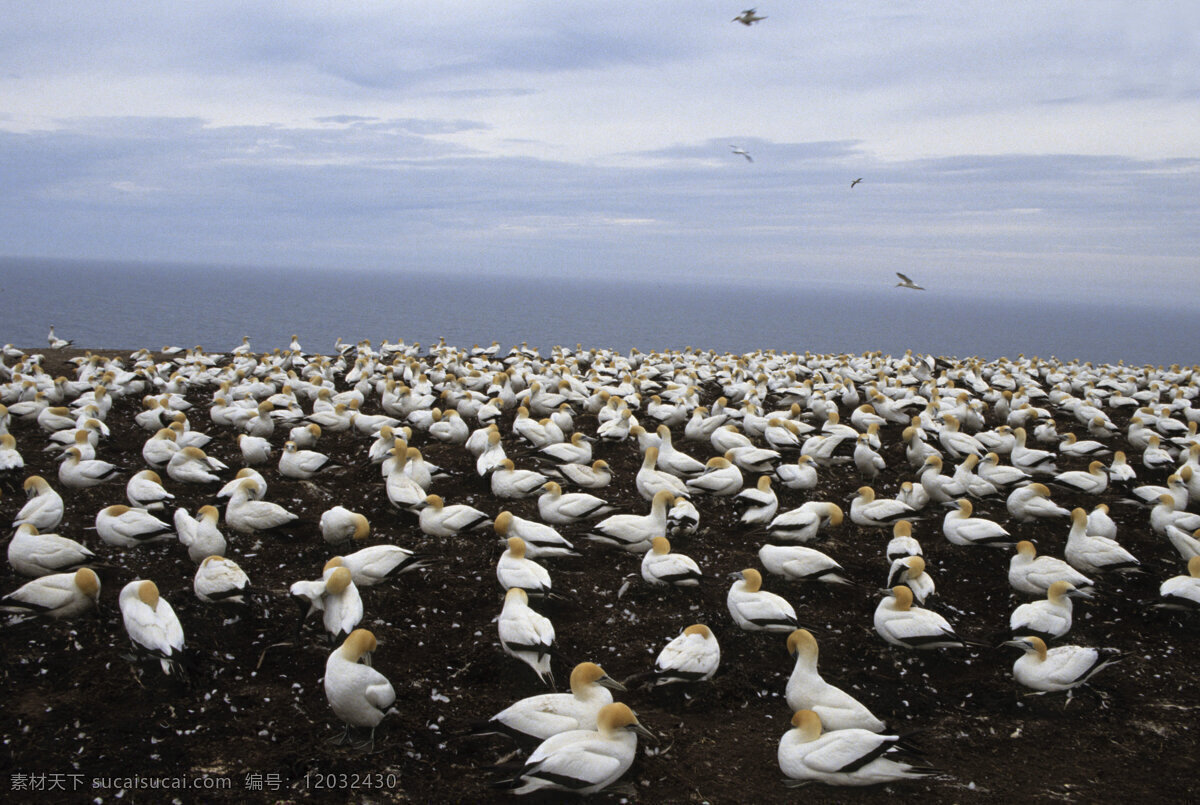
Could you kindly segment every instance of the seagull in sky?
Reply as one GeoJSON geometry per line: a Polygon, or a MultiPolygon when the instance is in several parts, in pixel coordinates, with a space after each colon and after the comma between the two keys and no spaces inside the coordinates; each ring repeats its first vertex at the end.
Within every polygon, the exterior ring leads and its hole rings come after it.
{"type": "Polygon", "coordinates": [[[743,11],[742,14],[730,21],[739,22],[748,27],[757,22],[767,17],[763,16],[757,16],[755,7],[743,11]]]}
{"type": "Polygon", "coordinates": [[[858,178],[854,179],[850,184],[851,189],[853,189],[856,185],[862,181],[864,181],[863,180],[862,176],[858,178]]]}
{"type": "Polygon", "coordinates": [[[747,160],[747,161],[752,163],[754,161],[750,154],[747,151],[736,145],[730,145],[731,149],[733,149],[733,153],[744,156],[747,160]]]}
{"type": "Polygon", "coordinates": [[[917,285],[910,277],[900,272],[896,272],[896,274],[902,281],[894,286],[918,290],[926,290],[921,286],[917,285]]]}

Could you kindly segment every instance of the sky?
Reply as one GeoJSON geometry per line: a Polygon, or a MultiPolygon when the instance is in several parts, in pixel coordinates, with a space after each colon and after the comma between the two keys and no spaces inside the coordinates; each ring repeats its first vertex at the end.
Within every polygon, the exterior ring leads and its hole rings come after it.
{"type": "Polygon", "coordinates": [[[402,271],[657,279],[674,282],[741,280],[762,283],[893,283],[901,270],[931,289],[1029,292],[1051,297],[1130,297],[1178,305],[1200,303],[1200,9],[1195,2],[932,2],[817,0],[762,2],[752,28],[731,21],[742,4],[696,0],[528,2],[106,2],[5,3],[0,25],[0,247],[2,255],[402,271]]]}

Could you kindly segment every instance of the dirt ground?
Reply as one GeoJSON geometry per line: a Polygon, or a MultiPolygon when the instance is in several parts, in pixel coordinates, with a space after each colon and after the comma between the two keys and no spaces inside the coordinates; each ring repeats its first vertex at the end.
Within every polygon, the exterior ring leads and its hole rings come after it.
{"type": "MultiPolygon", "coordinates": [[[[9,522],[22,504],[21,480],[35,471],[64,493],[68,508],[58,533],[83,541],[104,559],[99,613],[76,621],[7,625],[0,634],[0,787],[7,801],[242,802],[503,802],[512,796],[489,786],[504,776],[490,768],[515,748],[502,738],[464,737],[472,724],[543,688],[528,667],[500,652],[495,621],[503,601],[493,570],[501,549],[493,532],[434,540],[389,505],[378,468],[364,461],[368,440],[353,433],[323,435],[319,448],[346,466],[314,483],[289,481],[267,465],[268,499],[302,514],[304,525],[295,539],[242,537],[223,526],[231,556],[248,572],[256,591],[254,606],[243,615],[200,602],[191,591],[195,566],[177,542],[117,551],[88,530],[101,507],[124,501],[123,480],[144,465],[139,451],[147,434],[132,423],[141,402],[126,397],[114,405],[99,455],[127,469],[120,482],[66,495],[35,422],[12,424],[27,470],[0,480],[0,517],[9,522]],[[337,503],[366,515],[374,528],[366,544],[389,542],[438,557],[437,565],[364,590],[365,625],[380,639],[373,663],[397,688],[396,710],[379,727],[373,754],[329,743],[342,729],[326,701],[321,679],[331,645],[312,620],[297,641],[289,583],[318,577],[332,550],[315,527],[320,514],[337,503]],[[178,614],[198,666],[190,687],[163,676],[156,663],[132,662],[116,599],[121,586],[135,577],[153,579],[178,614]],[[148,790],[153,778],[183,778],[226,788],[148,790]]],[[[792,600],[819,642],[822,676],[854,694],[897,731],[910,733],[944,777],[853,791],[812,785],[798,793],[784,787],[775,751],[791,715],[782,694],[792,666],[783,635],[740,633],[724,604],[731,573],[757,563],[762,537],[739,525],[728,499],[700,498],[701,531],[672,545],[695,559],[708,577],[700,588],[659,592],[637,580],[621,599],[616,593],[641,558],[579,538],[581,528],[562,528],[583,556],[543,561],[566,600],[539,607],[554,623],[562,655],[573,661],[594,660],[618,680],[648,670],[664,644],[691,623],[708,623],[721,643],[722,665],[715,679],[690,691],[633,689],[618,695],[661,740],[656,746],[643,741],[625,787],[594,799],[645,803],[829,801],[892,802],[897,795],[926,802],[1184,801],[1200,752],[1197,620],[1148,608],[1162,580],[1185,571],[1173,548],[1149,529],[1147,512],[1110,491],[1096,499],[1055,492],[1062,506],[1110,504],[1122,544],[1142,560],[1146,573],[1100,580],[1096,600],[1078,602],[1070,643],[1118,648],[1129,655],[1068,704],[1064,695],[1028,696],[1010,677],[1016,649],[906,651],[888,646],[872,631],[872,615],[888,568],[882,552],[890,533],[857,528],[848,521],[814,545],[840,561],[861,587],[804,586],[767,575],[763,586],[792,600]]],[[[1009,612],[1023,600],[1007,586],[1008,551],[952,546],[941,536],[941,510],[914,525],[938,589],[929,606],[947,616],[962,635],[994,645],[1005,639],[1009,612]]],[[[536,501],[496,501],[465,451],[414,437],[426,458],[457,473],[433,486],[448,501],[537,519],[536,501]]],[[[614,469],[614,482],[601,495],[630,514],[648,510],[632,485],[640,459],[633,442],[595,446],[614,469]]],[[[822,470],[820,489],[806,494],[777,486],[781,511],[811,499],[832,500],[847,510],[861,480],[852,466],[822,470]]],[[[1047,554],[1061,556],[1069,523],[1011,524],[1001,500],[977,505],[975,514],[999,520],[1047,554]]],[[[228,478],[243,464],[231,432],[210,424],[210,391],[192,391],[191,427],[216,437],[206,451],[229,464],[228,478]]],[[[874,486],[882,497],[912,477],[896,425],[882,431],[887,469],[874,486]]],[[[165,482],[188,511],[215,501],[215,488],[165,482]]],[[[56,376],[78,351],[45,354],[45,368],[56,376]]],[[[1137,450],[1128,455],[1143,481],[1163,483],[1165,475],[1142,471],[1137,450]]],[[[2,565],[0,593],[26,581],[2,565]]],[[[703,458],[710,449],[686,443],[677,427],[676,444],[703,458]]],[[[594,434],[595,419],[581,414],[576,427],[594,434]]],[[[565,682],[570,666],[556,659],[555,674],[565,682]]],[[[1084,468],[1086,461],[1063,461],[1060,469],[1084,468]]],[[[705,403],[718,396],[717,387],[703,388],[705,403]]],[[[560,796],[534,796],[526,801],[557,802],[560,796]]]]}

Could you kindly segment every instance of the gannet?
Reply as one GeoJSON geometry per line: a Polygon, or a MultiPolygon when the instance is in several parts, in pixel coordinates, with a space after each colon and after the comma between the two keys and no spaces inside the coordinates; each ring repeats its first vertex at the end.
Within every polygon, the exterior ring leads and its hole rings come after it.
{"type": "Polygon", "coordinates": [[[924,509],[930,502],[929,494],[925,491],[924,487],[919,484],[914,484],[910,481],[903,481],[899,490],[897,493],[896,500],[909,506],[917,511],[924,509]]]}
{"type": "Polygon", "coordinates": [[[296,444],[299,449],[311,449],[316,446],[321,436],[321,427],[313,422],[308,424],[295,426],[289,430],[288,439],[296,444]]]}
{"type": "Polygon", "coordinates": [[[795,659],[795,664],[787,682],[785,694],[788,706],[794,711],[806,709],[814,711],[820,716],[821,722],[831,730],[861,729],[876,733],[885,730],[885,724],[871,713],[865,706],[852,696],[823,679],[818,670],[818,644],[810,632],[804,629],[796,629],[787,638],[787,650],[795,659]]]}
{"type": "Polygon", "coordinates": [[[624,703],[612,703],[601,708],[596,718],[597,730],[572,730],[549,737],[533,751],[511,784],[516,795],[545,790],[563,790],[582,795],[598,792],[617,780],[629,769],[635,759],[637,744],[635,732],[653,739],[653,735],[640,724],[632,710],[624,703]]]}
{"type": "Polygon", "coordinates": [[[1176,508],[1182,510],[1187,508],[1189,497],[1188,487],[1180,475],[1174,473],[1168,476],[1166,486],[1148,484],[1137,487],[1130,490],[1131,499],[1149,508],[1160,502],[1160,497],[1165,494],[1170,495],[1176,500],[1176,508]]]}
{"type": "Polygon", "coordinates": [[[984,456],[988,451],[976,437],[960,430],[960,424],[958,419],[954,414],[946,413],[943,417],[944,425],[937,435],[939,441],[942,446],[953,459],[960,460],[968,455],[984,456]]]}
{"type": "Polygon", "coordinates": [[[185,508],[177,508],[173,517],[176,534],[180,542],[188,551],[189,558],[198,564],[211,555],[225,555],[226,542],[218,527],[219,512],[214,506],[206,505],[198,509],[196,517],[192,517],[185,508]]]}
{"type": "Polygon", "coordinates": [[[853,456],[853,460],[861,478],[872,482],[886,467],[886,463],[882,456],[871,447],[868,434],[863,433],[857,438],[853,456]]]}
{"type": "Polygon", "coordinates": [[[1006,529],[998,523],[982,518],[972,517],[973,506],[969,500],[964,498],[958,501],[958,508],[946,514],[943,521],[943,533],[947,540],[953,544],[962,546],[975,545],[983,545],[1000,548],[1009,548],[1017,542],[1006,529]]]}
{"type": "Polygon", "coordinates": [[[266,464],[270,462],[273,449],[271,444],[266,438],[244,434],[238,434],[237,442],[244,461],[248,465],[253,466],[266,464]]]}
{"type": "Polygon", "coordinates": [[[501,434],[490,426],[486,433],[486,444],[484,448],[478,455],[476,461],[476,468],[478,476],[485,477],[496,468],[500,466],[501,462],[507,457],[501,441],[501,434]]]}
{"type": "Polygon", "coordinates": [[[863,786],[889,783],[937,774],[934,769],[913,765],[914,751],[898,735],[883,735],[863,729],[845,729],[822,732],[822,719],[812,710],[799,710],[793,716],[791,729],[783,735],[778,746],[777,759],[783,773],[798,785],[814,782],[840,786],[863,786]]]}
{"type": "Polygon", "coordinates": [[[761,589],[762,577],[758,570],[749,568],[733,575],[741,577],[731,585],[726,598],[727,607],[735,623],[744,631],[762,631],[789,632],[800,627],[795,610],[790,603],[780,596],[761,589]]]}
{"type": "Polygon", "coordinates": [[[775,470],[776,476],[786,488],[798,490],[810,490],[816,487],[818,480],[816,465],[811,456],[800,455],[795,464],[779,464],[775,470]]]}
{"type": "Polygon", "coordinates": [[[210,603],[230,603],[243,604],[249,589],[250,583],[248,576],[233,560],[214,554],[205,558],[200,562],[193,580],[193,590],[199,600],[210,603]]]}
{"type": "Polygon", "coordinates": [[[771,475],[761,475],[758,480],[756,486],[743,489],[735,495],[735,509],[741,511],[740,522],[749,525],[765,524],[770,522],[775,515],[778,508],[778,499],[774,491],[771,487],[771,475]]]}
{"type": "Polygon", "coordinates": [[[54,325],[50,325],[49,332],[47,338],[48,343],[51,349],[61,350],[67,347],[75,342],[72,340],[66,340],[56,336],[54,325]]]}
{"type": "Polygon", "coordinates": [[[165,674],[181,671],[180,661],[184,650],[185,638],[179,620],[168,602],[160,596],[157,586],[150,580],[134,580],[124,586],[119,596],[119,604],[125,629],[133,644],[158,659],[165,674]]]}
{"type": "Polygon", "coordinates": [[[522,588],[529,594],[535,596],[545,596],[551,593],[552,582],[549,572],[538,563],[526,557],[526,546],[524,540],[516,536],[509,536],[506,541],[506,549],[501,555],[496,567],[496,575],[502,589],[522,588]]]}
{"type": "Polygon", "coordinates": [[[941,457],[935,454],[926,458],[918,474],[920,485],[930,501],[938,503],[948,503],[967,494],[966,486],[956,478],[942,474],[943,466],[943,461],[941,457]]]}
{"type": "Polygon", "coordinates": [[[278,467],[280,474],[285,477],[300,480],[309,480],[321,472],[337,466],[327,455],[316,451],[299,449],[293,441],[285,442],[284,449],[279,458],[278,467]]]}
{"type": "Polygon", "coordinates": [[[354,629],[330,655],[325,666],[324,685],[326,697],[334,713],[345,725],[345,731],[335,742],[346,743],[352,727],[369,727],[372,733],[363,747],[369,751],[374,747],[374,731],[395,701],[396,695],[392,685],[383,674],[371,667],[369,655],[379,646],[373,632],[366,629],[354,629]]]}
{"type": "Polygon", "coordinates": [[[1080,440],[1072,433],[1067,433],[1058,446],[1058,452],[1062,455],[1067,455],[1083,457],[1089,457],[1104,456],[1110,454],[1111,450],[1099,441],[1091,440],[1080,440]]]}
{"type": "MultiPolygon", "coordinates": [[[[1200,528],[1200,514],[1178,510],[1175,498],[1168,494],[1160,495],[1157,503],[1151,510],[1149,520],[1152,530],[1156,533],[1165,535],[1168,527],[1172,526],[1190,532],[1200,528]]],[[[1088,533],[1097,533],[1089,529],[1088,533]]]]}
{"type": "Polygon", "coordinates": [[[1187,574],[1173,577],[1166,580],[1160,585],[1159,594],[1162,600],[1157,606],[1169,609],[1179,609],[1191,611],[1200,611],[1200,555],[1193,555],[1187,562],[1187,574]]]}
{"type": "Polygon", "coordinates": [[[1108,472],[1111,482],[1126,485],[1130,484],[1136,480],[1136,472],[1132,469],[1127,462],[1126,455],[1123,451],[1118,450],[1114,452],[1108,468],[1108,472]]]}
{"type": "Polygon", "coordinates": [[[1057,472],[1055,463],[1056,454],[1049,451],[1026,447],[1027,434],[1023,427],[1017,427],[1012,431],[1016,442],[1010,454],[1010,461],[1014,467],[1032,474],[1053,474],[1057,472]]]}
{"type": "Polygon", "coordinates": [[[498,620],[498,632],[501,646],[505,653],[526,663],[544,683],[554,686],[554,678],[550,663],[555,637],[555,630],[550,620],[532,609],[528,603],[528,596],[525,590],[513,587],[506,592],[504,605],[498,620]]]}
{"type": "Polygon", "coordinates": [[[1103,537],[1088,534],[1086,530],[1087,514],[1081,507],[1071,511],[1072,524],[1064,550],[1064,556],[1069,564],[1084,573],[1097,573],[1133,570],[1140,567],[1140,562],[1114,540],[1103,537]]]}
{"type": "Polygon", "coordinates": [[[95,525],[98,536],[108,544],[120,547],[133,547],[174,538],[173,526],[160,520],[145,510],[133,508],[123,505],[114,505],[102,509],[96,516],[95,525]]]}
{"type": "Polygon", "coordinates": [[[918,604],[922,604],[935,593],[935,583],[931,577],[926,571],[926,563],[922,555],[913,555],[899,556],[893,560],[889,569],[887,584],[889,588],[901,585],[907,586],[912,592],[914,599],[918,604]]]}
{"type": "Polygon", "coordinates": [[[644,555],[641,564],[641,577],[648,583],[654,585],[667,585],[679,587],[698,586],[702,575],[697,563],[691,558],[685,555],[671,552],[670,542],[663,536],[656,536],[651,541],[651,548],[644,555]]]}
{"type": "Polygon", "coordinates": [[[681,478],[693,478],[705,472],[706,465],[689,455],[675,448],[672,443],[670,429],[665,425],[659,425],[655,431],[659,441],[656,468],[681,478]]]}
{"type": "Polygon", "coordinates": [[[607,487],[611,482],[612,474],[607,462],[603,460],[596,460],[590,465],[566,463],[558,465],[555,469],[562,477],[580,487],[590,489],[597,489],[607,487]]]}
{"type": "Polygon", "coordinates": [[[734,496],[743,488],[743,478],[740,469],[726,458],[718,456],[709,459],[705,473],[686,482],[687,492],[720,496],[734,496]]]}
{"type": "Polygon", "coordinates": [[[96,560],[96,555],[89,549],[76,541],[51,533],[41,534],[33,524],[25,523],[18,526],[8,545],[7,558],[11,567],[21,575],[35,577],[75,570],[96,560]]]}
{"type": "Polygon", "coordinates": [[[253,534],[260,531],[271,531],[288,525],[299,519],[299,516],[276,504],[268,501],[254,499],[250,497],[259,489],[258,484],[253,478],[247,477],[240,481],[226,505],[225,516],[225,523],[236,532],[244,534],[253,534]]]}
{"type": "Polygon", "coordinates": [[[182,447],[177,442],[177,437],[175,431],[169,428],[161,428],[152,436],[144,442],[141,453],[144,460],[154,469],[164,469],[171,459],[182,447]]]}
{"type": "Polygon", "coordinates": [[[571,730],[591,730],[596,728],[596,718],[601,708],[613,702],[611,690],[624,691],[625,687],[613,679],[598,665],[592,662],[582,662],[573,668],[570,678],[570,692],[541,694],[522,699],[493,716],[484,728],[489,732],[502,733],[521,739],[534,739],[542,741],[554,735],[571,730]]]}
{"type": "Polygon", "coordinates": [[[72,446],[65,450],[58,471],[58,479],[63,486],[72,489],[81,489],[96,486],[112,479],[120,472],[120,468],[103,460],[95,459],[83,460],[79,447],[72,446]]]}
{"type": "Polygon", "coordinates": [[[1115,539],[1117,532],[1117,526],[1110,516],[1108,504],[1100,503],[1088,514],[1087,532],[1115,539]]]}
{"type": "Polygon", "coordinates": [[[403,573],[427,566],[429,558],[395,545],[381,544],[363,548],[358,551],[337,557],[342,565],[350,571],[354,583],[358,588],[373,586],[403,573]]]}
{"type": "Polygon", "coordinates": [[[900,287],[917,290],[926,290],[921,286],[917,285],[910,277],[900,272],[895,272],[896,276],[900,278],[901,282],[897,283],[895,287],[900,287]]]}
{"type": "Polygon", "coordinates": [[[319,523],[320,531],[325,542],[332,544],[338,544],[355,540],[364,540],[370,533],[370,524],[365,516],[338,505],[331,508],[322,513],[319,523]]]}
{"type": "Polygon", "coordinates": [[[98,605],[100,589],[100,580],[91,568],[80,568],[74,572],[44,575],[23,585],[14,591],[0,598],[0,609],[8,612],[36,616],[44,616],[56,619],[74,617],[98,605]]]}
{"type": "Polygon", "coordinates": [[[175,497],[163,487],[161,477],[152,470],[142,470],[132,476],[126,485],[126,495],[132,507],[153,511],[165,509],[168,501],[173,501],[175,497]]]}
{"type": "MultiPolygon", "coordinates": [[[[742,156],[749,162],[753,162],[752,156],[744,149],[736,145],[730,145],[733,154],[742,156]]],[[[740,18],[735,18],[735,21],[743,21],[745,25],[750,25],[750,22],[745,22],[740,18]]],[[[757,19],[753,20],[757,22],[757,19]]]]}
{"type": "Polygon", "coordinates": [[[39,475],[30,475],[23,483],[23,488],[29,498],[17,514],[12,523],[14,528],[24,524],[32,525],[39,531],[48,532],[58,526],[62,519],[64,511],[63,498],[39,475]]]}
{"type": "Polygon", "coordinates": [[[1051,482],[1057,485],[1079,493],[1094,495],[1102,494],[1108,488],[1108,477],[1103,462],[1095,460],[1090,463],[1087,471],[1071,471],[1060,473],[1053,478],[1051,482]]]}
{"type": "Polygon", "coordinates": [[[620,514],[612,515],[592,525],[586,533],[587,538],[624,549],[634,553],[644,553],[650,549],[652,538],[665,535],[667,526],[666,518],[667,510],[675,498],[668,490],[661,490],[654,496],[650,512],[645,515],[620,514]]]}
{"type": "Polygon", "coordinates": [[[912,537],[912,525],[910,521],[902,520],[893,525],[893,536],[885,550],[885,555],[888,560],[893,562],[897,559],[909,556],[920,556],[924,554],[918,541],[912,537]]]}
{"type": "Polygon", "coordinates": [[[503,499],[518,499],[535,496],[548,480],[547,476],[533,470],[517,469],[511,459],[505,458],[493,469],[490,475],[490,484],[493,495],[503,499]]]}
{"type": "Polygon", "coordinates": [[[765,528],[771,539],[792,542],[809,542],[816,538],[820,528],[827,526],[839,526],[843,520],[843,511],[834,503],[818,501],[810,501],[797,508],[777,514],[765,528]]]}
{"type": "Polygon", "coordinates": [[[841,565],[833,559],[820,551],[800,545],[779,546],[767,544],[759,549],[758,556],[767,572],[793,580],[802,581],[818,581],[830,584],[852,584],[841,565]]]}
{"type": "Polygon", "coordinates": [[[1008,578],[1011,587],[1020,592],[1036,595],[1046,594],[1053,583],[1059,580],[1067,581],[1077,588],[1084,589],[1093,586],[1092,580],[1061,559],[1048,556],[1037,556],[1035,547],[1032,542],[1022,540],[1016,544],[1017,553],[1010,560],[1008,578]]]}
{"type": "Polygon", "coordinates": [[[644,452],[642,464],[635,477],[635,485],[640,495],[647,500],[652,500],[657,493],[665,489],[675,496],[690,497],[692,493],[682,480],[672,474],[655,469],[658,453],[658,447],[650,447],[644,452]]]}
{"type": "Polygon", "coordinates": [[[260,473],[252,468],[244,468],[239,470],[235,478],[223,485],[217,493],[217,498],[227,498],[232,496],[244,479],[249,479],[253,482],[248,489],[248,497],[257,500],[262,500],[265,496],[267,489],[266,481],[260,473]]]}
{"type": "Polygon", "coordinates": [[[493,526],[494,531],[502,538],[519,537],[524,542],[526,555],[532,559],[544,557],[556,557],[576,555],[573,545],[559,534],[553,527],[534,521],[518,517],[506,510],[497,514],[493,526]]]}
{"type": "Polygon", "coordinates": [[[912,606],[913,593],[907,586],[899,585],[892,588],[880,601],[875,610],[874,625],[876,631],[888,644],[915,649],[962,647],[966,644],[954,631],[951,625],[940,615],[930,610],[912,606]]]}
{"type": "Polygon", "coordinates": [[[857,490],[857,496],[852,500],[850,508],[850,518],[856,525],[867,527],[887,527],[902,519],[910,519],[917,515],[913,508],[894,499],[876,499],[874,489],[864,485],[857,490]]]}
{"type": "Polygon", "coordinates": [[[1103,648],[1099,649],[1072,645],[1061,646],[1048,650],[1044,641],[1039,636],[1021,636],[1003,644],[1022,649],[1025,653],[1014,662],[1013,675],[1018,683],[1041,693],[1063,691],[1068,691],[1085,683],[1100,670],[1122,659],[1122,655],[1114,649],[1103,648]]]}
{"type": "Polygon", "coordinates": [[[980,462],[976,471],[977,475],[986,480],[998,489],[1006,490],[1019,484],[1024,484],[1032,480],[1032,476],[1028,473],[1013,466],[1000,464],[999,456],[994,452],[988,452],[980,462]]]}
{"type": "Polygon", "coordinates": [[[1186,562],[1194,556],[1200,555],[1200,529],[1196,529],[1190,533],[1172,524],[1166,526],[1165,535],[1168,540],[1186,562]]]}
{"type": "Polygon", "coordinates": [[[1069,632],[1072,624],[1073,597],[1091,598],[1090,594],[1085,590],[1078,589],[1068,581],[1060,580],[1051,584],[1047,593],[1047,598],[1018,606],[1010,616],[1010,631],[1015,635],[1034,635],[1048,641],[1062,637],[1069,632]]]}
{"type": "Polygon", "coordinates": [[[1050,498],[1050,489],[1042,483],[1033,483],[1026,486],[1015,488],[1006,499],[1006,507],[1011,516],[1019,522],[1028,522],[1041,518],[1053,518],[1069,516],[1070,512],[1066,509],[1054,503],[1050,498]]]}
{"type": "Polygon", "coordinates": [[[484,529],[492,525],[492,519],[485,513],[466,504],[445,505],[443,499],[437,495],[428,495],[425,499],[425,506],[419,511],[419,524],[422,532],[429,536],[438,537],[458,536],[467,532],[484,529]]]}
{"type": "Polygon", "coordinates": [[[612,512],[615,508],[599,497],[586,493],[563,493],[560,485],[553,481],[547,481],[541,486],[544,490],[537,500],[539,515],[545,522],[558,525],[566,525],[601,516],[612,512]]]}
{"type": "Polygon", "coordinates": [[[700,682],[711,680],[718,669],[720,661],[720,648],[716,637],[706,625],[696,623],[686,628],[666,645],[656,658],[654,672],[654,685],[700,682]]]}
{"type": "Polygon", "coordinates": [[[166,473],[171,479],[183,483],[207,484],[220,482],[220,478],[215,473],[228,467],[218,460],[207,456],[203,450],[194,446],[183,447],[172,456],[166,466],[166,473]]]}

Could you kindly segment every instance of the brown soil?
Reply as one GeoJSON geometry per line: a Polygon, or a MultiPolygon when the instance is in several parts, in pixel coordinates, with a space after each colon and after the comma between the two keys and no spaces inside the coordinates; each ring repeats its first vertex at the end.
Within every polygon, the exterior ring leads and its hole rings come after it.
{"type": "MultiPolygon", "coordinates": [[[[121,552],[104,544],[89,530],[98,509],[123,500],[123,482],[70,494],[61,533],[89,544],[107,563],[99,615],[67,623],[26,623],[4,628],[0,656],[0,785],[13,801],[110,801],[117,792],[102,778],[211,775],[229,777],[229,791],[174,791],[179,801],[510,801],[488,784],[504,777],[489,768],[514,748],[499,738],[463,738],[471,723],[544,689],[525,665],[500,652],[494,621],[503,601],[493,570],[500,549],[491,532],[447,540],[425,538],[413,519],[390,508],[377,468],[363,463],[367,440],[349,433],[324,435],[319,447],[348,467],[314,484],[289,481],[267,466],[268,498],[304,515],[300,539],[246,538],[224,529],[232,555],[249,574],[259,596],[251,614],[238,617],[196,600],[191,588],[195,566],[176,542],[121,552]],[[397,688],[397,712],[383,720],[373,755],[328,743],[341,730],[326,701],[321,681],[330,647],[318,624],[306,626],[300,645],[268,647],[294,639],[295,614],[286,589],[292,581],[316,577],[333,551],[315,529],[321,512],[338,503],[367,515],[374,527],[369,542],[386,541],[440,557],[439,565],[363,591],[367,626],[380,638],[373,663],[397,688]],[[135,576],[153,579],[178,613],[199,666],[190,688],[163,676],[156,663],[132,662],[115,596],[135,576]],[[66,775],[30,779],[69,790],[33,794],[19,775],[66,775]]],[[[710,580],[698,589],[656,592],[639,582],[620,600],[616,592],[641,559],[577,538],[582,558],[544,560],[566,601],[541,608],[553,619],[562,653],[573,661],[592,659],[618,679],[648,670],[661,647],[688,624],[709,623],[722,643],[722,667],[714,681],[691,692],[634,690],[619,695],[662,740],[648,755],[643,742],[625,788],[600,801],[676,802],[891,801],[897,794],[935,802],[1183,800],[1200,750],[1197,621],[1149,609],[1161,580],[1183,571],[1174,549],[1149,529],[1146,511],[1107,493],[1097,500],[1056,493],[1063,506],[1111,504],[1123,544],[1141,558],[1148,573],[1101,581],[1101,598],[1078,603],[1071,643],[1119,648],[1130,655],[1068,704],[1064,696],[1026,696],[1011,678],[1013,648],[907,652],[887,645],[872,632],[872,616],[887,569],[882,554],[888,535],[845,524],[816,545],[841,562],[864,589],[791,584],[768,575],[764,587],[789,597],[819,639],[822,675],[852,692],[896,729],[913,737],[947,777],[852,792],[817,786],[796,794],[783,786],[775,751],[790,716],[782,692],[792,665],[781,634],[745,634],[734,628],[724,604],[730,573],[756,564],[760,538],[738,525],[728,500],[699,499],[702,530],[673,546],[696,559],[710,580]]],[[[941,537],[939,511],[915,527],[939,589],[930,606],[945,614],[965,636],[998,643],[1018,598],[1007,585],[1008,551],[952,546],[941,537]]],[[[447,500],[537,519],[535,501],[495,501],[465,451],[416,440],[429,459],[459,473],[433,489],[447,500]]],[[[136,472],[145,434],[131,422],[140,404],[127,397],[114,406],[100,455],[136,472]]],[[[630,513],[648,509],[632,485],[639,458],[632,443],[596,446],[614,468],[614,483],[601,494],[630,513]]],[[[781,511],[813,498],[848,504],[860,482],[852,466],[822,471],[822,487],[812,496],[780,488],[781,511]]],[[[216,437],[208,451],[235,469],[243,465],[232,436],[207,420],[208,391],[192,391],[191,425],[216,437]]],[[[28,468],[61,489],[35,422],[12,426],[28,468]]],[[[883,496],[911,475],[895,427],[883,432],[888,469],[875,486],[883,496]]],[[[1015,534],[1038,541],[1039,552],[1061,556],[1068,525],[1008,524],[1015,534]]],[[[166,482],[189,511],[214,500],[215,489],[166,482]]],[[[21,504],[20,476],[1,480],[0,517],[9,521],[21,504]]],[[[163,791],[129,790],[123,802],[165,802],[163,791]]],[[[977,514],[1008,522],[1003,501],[977,505],[977,514]]],[[[69,351],[46,355],[47,371],[64,374],[69,351]]],[[[0,592],[26,581],[0,567],[0,592]]],[[[595,420],[580,415],[577,428],[594,433],[595,420]]],[[[570,667],[557,660],[554,673],[565,681],[570,667]]]]}

